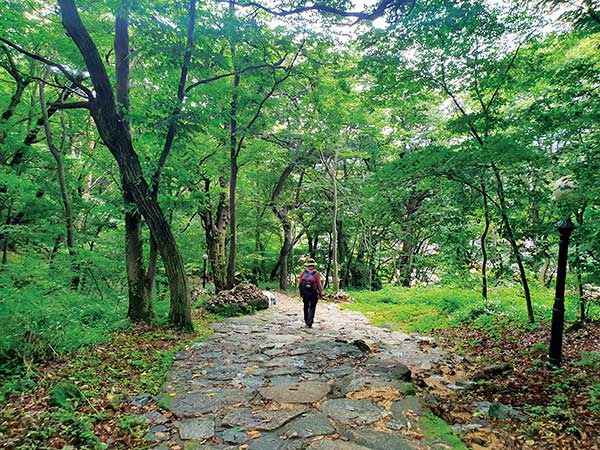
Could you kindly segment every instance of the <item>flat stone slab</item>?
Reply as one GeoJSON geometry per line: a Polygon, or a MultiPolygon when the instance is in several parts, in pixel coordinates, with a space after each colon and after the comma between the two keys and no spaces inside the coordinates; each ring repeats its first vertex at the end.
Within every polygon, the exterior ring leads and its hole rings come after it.
{"type": "Polygon", "coordinates": [[[249,408],[242,408],[232,410],[225,415],[222,420],[222,425],[229,427],[240,427],[248,431],[254,430],[263,431],[267,431],[274,430],[282,426],[291,420],[307,411],[307,408],[297,408],[269,411],[271,410],[253,410],[249,408]]]}
{"type": "Polygon", "coordinates": [[[283,439],[275,433],[267,433],[260,437],[252,440],[248,442],[248,450],[299,450],[303,448],[304,442],[300,440],[293,440],[283,439]]]}
{"type": "Polygon", "coordinates": [[[404,381],[411,381],[411,371],[407,366],[397,361],[391,361],[378,358],[371,358],[365,362],[365,367],[388,377],[404,381]]]}
{"type": "Polygon", "coordinates": [[[231,443],[240,445],[243,444],[249,440],[249,437],[246,432],[242,431],[238,431],[234,429],[228,429],[223,432],[221,436],[224,441],[231,443]]]}
{"type": "Polygon", "coordinates": [[[385,416],[386,412],[381,408],[369,401],[364,399],[360,400],[353,400],[344,398],[332,399],[325,402],[320,406],[321,411],[340,424],[347,426],[354,426],[367,425],[375,422],[385,416]]]}
{"type": "Polygon", "coordinates": [[[351,392],[361,391],[372,388],[377,388],[388,387],[397,389],[403,393],[406,389],[405,382],[385,377],[369,376],[363,376],[351,379],[342,387],[341,392],[345,395],[351,392]]]}
{"type": "Polygon", "coordinates": [[[215,412],[228,405],[249,402],[256,394],[255,389],[231,389],[216,388],[212,389],[205,389],[188,393],[177,393],[175,397],[169,397],[167,403],[167,407],[174,414],[179,417],[191,417],[203,414],[215,412]]]}
{"type": "Polygon", "coordinates": [[[326,415],[315,412],[311,412],[294,420],[287,425],[284,430],[284,435],[288,437],[293,437],[308,438],[316,436],[334,434],[335,431],[326,415]]]}
{"type": "Polygon", "coordinates": [[[212,419],[189,419],[181,422],[179,429],[179,433],[182,440],[202,440],[210,438],[215,435],[215,421],[212,419]]]}
{"type": "Polygon", "coordinates": [[[367,429],[349,429],[342,431],[342,434],[350,440],[371,450],[415,450],[419,448],[419,446],[411,443],[402,435],[398,433],[392,433],[380,432],[367,429]]]}
{"type": "Polygon", "coordinates": [[[324,439],[320,440],[314,441],[307,447],[307,450],[369,450],[368,448],[351,442],[339,439],[324,439]]]}
{"type": "Polygon", "coordinates": [[[282,403],[298,403],[305,404],[318,402],[324,398],[331,390],[331,384],[315,381],[307,381],[293,384],[283,384],[259,389],[259,392],[264,399],[276,401],[282,403]]]}

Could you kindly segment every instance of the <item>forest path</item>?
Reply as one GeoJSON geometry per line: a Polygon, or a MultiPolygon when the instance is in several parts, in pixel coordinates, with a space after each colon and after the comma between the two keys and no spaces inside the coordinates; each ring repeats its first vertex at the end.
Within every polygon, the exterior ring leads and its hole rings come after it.
{"type": "Polygon", "coordinates": [[[174,414],[172,427],[159,425],[152,430],[163,442],[157,448],[259,449],[396,449],[450,448],[439,433],[428,433],[426,409],[410,383],[411,373],[428,372],[448,356],[432,344],[432,338],[406,334],[372,326],[361,313],[340,309],[336,304],[319,302],[313,329],[303,328],[302,301],[277,293],[277,305],[253,315],[229,319],[214,324],[214,332],[209,339],[192,345],[177,354],[167,382],[163,405],[174,414]]]}

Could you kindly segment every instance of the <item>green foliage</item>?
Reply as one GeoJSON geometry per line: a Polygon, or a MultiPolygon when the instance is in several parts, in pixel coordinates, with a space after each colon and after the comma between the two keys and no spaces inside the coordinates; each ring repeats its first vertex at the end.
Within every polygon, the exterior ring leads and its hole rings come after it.
{"type": "Polygon", "coordinates": [[[86,399],[78,387],[71,382],[67,381],[61,381],[52,387],[49,391],[48,396],[49,394],[48,404],[51,406],[58,406],[67,409],[76,408],[79,401],[86,399]]]}
{"type": "Polygon", "coordinates": [[[110,332],[129,327],[126,317],[126,304],[118,299],[101,299],[94,295],[84,295],[68,291],[56,292],[50,295],[36,288],[22,289],[17,293],[9,290],[0,305],[0,320],[3,337],[0,352],[0,366],[16,358],[27,361],[40,361],[50,358],[56,354],[72,351],[84,345],[96,344],[106,340],[110,332]]]}
{"type": "MultiPolygon", "coordinates": [[[[51,418],[56,425],[60,427],[61,431],[76,447],[81,448],[99,450],[107,449],[108,445],[101,442],[93,431],[93,423],[97,417],[77,412],[70,409],[59,409],[51,414],[51,418]]],[[[54,431],[50,429],[45,431],[46,433],[54,431]]],[[[44,429],[37,432],[44,433],[44,429]]]]}
{"type": "Polygon", "coordinates": [[[466,450],[466,447],[457,435],[455,435],[449,425],[442,419],[429,412],[421,418],[420,421],[422,427],[422,431],[425,437],[425,443],[440,444],[445,448],[460,450],[466,450]]]}
{"type": "Polygon", "coordinates": [[[139,431],[144,428],[147,424],[147,420],[144,416],[129,414],[123,417],[120,422],[120,426],[125,430],[129,431],[131,434],[135,433],[139,434],[139,431]]]}
{"type": "Polygon", "coordinates": [[[600,370],[600,352],[582,352],[580,356],[580,360],[573,363],[574,366],[579,367],[584,367],[596,369],[596,370],[600,370]]]}
{"type": "Polygon", "coordinates": [[[596,413],[600,412],[600,384],[596,384],[592,386],[591,387],[588,392],[588,397],[589,395],[591,405],[589,409],[593,412],[597,412],[596,413]]]}

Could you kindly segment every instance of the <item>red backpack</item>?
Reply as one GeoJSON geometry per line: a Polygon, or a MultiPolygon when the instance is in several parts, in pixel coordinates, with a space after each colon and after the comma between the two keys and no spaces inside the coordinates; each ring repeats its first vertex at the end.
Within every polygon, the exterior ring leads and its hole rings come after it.
{"type": "Polygon", "coordinates": [[[308,291],[317,291],[317,275],[318,271],[314,270],[310,273],[308,270],[304,270],[301,276],[300,281],[300,289],[301,293],[308,291]]]}

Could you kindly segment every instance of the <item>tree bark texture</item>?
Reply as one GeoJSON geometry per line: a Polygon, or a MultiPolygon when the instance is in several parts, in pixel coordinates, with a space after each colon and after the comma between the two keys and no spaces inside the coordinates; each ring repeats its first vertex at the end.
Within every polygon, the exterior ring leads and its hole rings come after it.
{"type": "MultiPolygon", "coordinates": [[[[226,254],[226,244],[227,228],[229,217],[227,182],[225,178],[221,177],[219,181],[221,189],[215,213],[210,205],[211,204],[203,205],[201,215],[205,231],[206,245],[216,293],[221,291],[227,289],[226,254]]],[[[210,185],[210,180],[205,180],[204,189],[208,196],[210,185]]]]}

